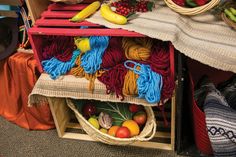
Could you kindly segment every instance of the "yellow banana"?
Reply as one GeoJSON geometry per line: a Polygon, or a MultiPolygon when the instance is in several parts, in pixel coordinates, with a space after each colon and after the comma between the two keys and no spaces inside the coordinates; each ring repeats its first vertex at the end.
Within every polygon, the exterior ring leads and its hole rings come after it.
{"type": "Polygon", "coordinates": [[[109,5],[107,4],[102,4],[100,10],[101,16],[108,21],[112,23],[119,24],[119,25],[123,25],[127,23],[127,18],[124,16],[118,14],[112,11],[109,5]]]}
{"type": "Polygon", "coordinates": [[[78,13],[69,20],[73,22],[78,22],[83,21],[83,20],[91,15],[96,12],[96,11],[100,6],[101,5],[100,1],[96,1],[92,3],[78,13]]]}

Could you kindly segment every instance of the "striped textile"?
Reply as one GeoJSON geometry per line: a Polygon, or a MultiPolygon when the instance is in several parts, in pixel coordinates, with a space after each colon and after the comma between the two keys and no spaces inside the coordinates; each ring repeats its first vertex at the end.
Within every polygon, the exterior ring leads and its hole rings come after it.
{"type": "MultiPolygon", "coordinates": [[[[191,58],[199,61],[203,63],[222,70],[236,72],[236,31],[231,29],[222,21],[217,19],[212,15],[208,13],[195,16],[190,18],[186,16],[182,16],[174,12],[163,4],[156,4],[155,8],[152,12],[142,13],[138,14],[138,18],[134,18],[130,20],[128,24],[124,25],[116,25],[104,20],[101,16],[99,11],[89,18],[88,17],[87,21],[98,24],[103,25],[109,28],[120,28],[128,30],[137,32],[148,36],[154,38],[159,39],[165,41],[171,41],[177,50],[183,53],[187,56],[191,58]]],[[[157,3],[162,3],[163,2],[157,1],[157,3]]]]}
{"type": "MultiPolygon", "coordinates": [[[[106,94],[106,86],[102,83],[97,80],[95,80],[95,88],[92,94],[88,89],[89,83],[89,81],[84,78],[79,78],[72,75],[68,75],[62,76],[55,80],[52,80],[48,74],[43,73],[39,78],[34,87],[30,95],[29,96],[28,102],[29,106],[36,104],[43,104],[47,102],[47,97],[69,98],[78,99],[85,99],[89,100],[91,99],[103,101],[117,102],[121,102],[121,100],[115,96],[117,95],[115,94],[106,94]]],[[[150,106],[150,105],[145,99],[141,99],[133,97],[129,97],[127,96],[122,102],[126,103],[130,103],[141,104],[145,106],[150,106]]]]}
{"type": "Polygon", "coordinates": [[[217,92],[213,91],[207,94],[204,106],[204,111],[206,115],[206,121],[208,133],[212,146],[214,152],[214,156],[219,157],[236,157],[236,111],[229,107],[223,96],[222,96],[217,92]]]}

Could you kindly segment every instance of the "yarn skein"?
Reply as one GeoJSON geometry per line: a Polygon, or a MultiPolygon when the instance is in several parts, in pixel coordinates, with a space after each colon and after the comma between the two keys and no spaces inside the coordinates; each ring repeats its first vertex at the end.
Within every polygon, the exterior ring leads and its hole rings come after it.
{"type": "Polygon", "coordinates": [[[125,96],[129,96],[138,95],[138,90],[137,85],[136,83],[139,76],[139,75],[130,70],[129,69],[126,75],[125,74],[123,89],[122,91],[125,96]]]}
{"type": "Polygon", "coordinates": [[[147,38],[136,38],[138,39],[127,38],[127,37],[122,39],[122,46],[125,51],[125,55],[127,59],[134,60],[136,60],[147,61],[151,54],[152,40],[153,39],[147,38]]]}
{"type": "Polygon", "coordinates": [[[75,50],[73,53],[73,54],[70,60],[66,62],[63,62],[54,57],[50,58],[52,59],[42,61],[41,63],[43,68],[45,72],[49,74],[52,79],[56,79],[60,76],[67,73],[70,69],[74,67],[76,59],[79,56],[80,52],[81,51],[75,50]]]}
{"type": "Polygon", "coordinates": [[[53,57],[54,57],[63,62],[66,62],[70,60],[72,56],[72,52],[75,50],[74,46],[74,42],[72,37],[58,36],[46,36],[42,45],[43,49],[42,50],[42,60],[48,60],[53,57]]]}
{"type": "Polygon", "coordinates": [[[93,74],[98,70],[100,69],[100,66],[102,62],[102,57],[104,53],[106,48],[108,47],[109,41],[109,37],[105,36],[93,36],[89,38],[91,50],[87,51],[81,58],[81,67],[83,67],[84,71],[89,74],[93,74]]]}
{"type": "Polygon", "coordinates": [[[150,59],[149,58],[148,62],[150,65],[152,70],[157,73],[161,74],[163,79],[163,85],[161,98],[163,101],[172,97],[173,92],[175,87],[175,83],[174,78],[171,77],[170,64],[170,56],[169,47],[168,47],[170,43],[169,42],[165,42],[157,41],[158,42],[154,44],[153,51],[152,51],[150,59]]]}
{"type": "Polygon", "coordinates": [[[95,87],[95,83],[94,83],[96,78],[101,76],[105,71],[101,70],[97,70],[94,74],[89,74],[84,71],[83,67],[81,67],[81,58],[82,54],[80,54],[77,59],[76,62],[77,67],[72,68],[71,70],[71,74],[77,77],[81,77],[79,78],[85,77],[88,81],[89,79],[89,83],[88,87],[89,91],[93,93],[95,87]]]}
{"type": "Polygon", "coordinates": [[[104,55],[103,53],[101,68],[106,69],[108,69],[114,67],[114,66],[123,62],[127,59],[126,58],[124,54],[124,52],[121,45],[122,45],[121,40],[121,38],[115,37],[114,37],[110,39],[108,48],[106,49],[104,55]]]}
{"type": "Polygon", "coordinates": [[[137,83],[138,91],[138,97],[141,98],[145,98],[148,102],[152,104],[157,103],[160,101],[161,95],[162,86],[163,84],[161,75],[152,71],[149,65],[140,64],[136,62],[130,60],[126,60],[128,61],[125,61],[124,66],[128,69],[134,71],[134,73],[138,74],[139,76],[136,83],[137,83]],[[129,64],[134,64],[134,66],[133,68],[128,65],[129,64]],[[136,68],[140,66],[140,70],[136,68]]]}
{"type": "Polygon", "coordinates": [[[124,82],[124,78],[128,70],[124,67],[123,63],[121,64],[119,64],[102,74],[102,76],[98,77],[98,80],[104,84],[106,85],[106,93],[108,94],[112,93],[116,93],[117,98],[120,98],[122,101],[124,98],[124,94],[123,96],[122,90],[124,82]]]}

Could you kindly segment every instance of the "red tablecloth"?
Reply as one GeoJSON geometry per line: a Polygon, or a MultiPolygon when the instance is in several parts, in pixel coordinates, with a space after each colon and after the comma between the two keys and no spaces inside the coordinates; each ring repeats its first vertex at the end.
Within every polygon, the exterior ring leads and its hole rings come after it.
{"type": "Polygon", "coordinates": [[[51,113],[48,105],[28,107],[28,96],[37,80],[36,74],[36,61],[33,57],[33,54],[30,54],[18,52],[6,59],[0,61],[0,116],[2,116],[8,120],[24,128],[34,130],[45,130],[50,129],[55,127],[51,113]]]}

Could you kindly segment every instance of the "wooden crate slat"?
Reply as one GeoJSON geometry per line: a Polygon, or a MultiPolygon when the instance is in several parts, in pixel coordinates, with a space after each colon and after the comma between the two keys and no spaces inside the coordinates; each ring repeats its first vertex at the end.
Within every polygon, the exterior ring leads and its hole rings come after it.
{"type": "Polygon", "coordinates": [[[6,5],[19,6],[20,5],[21,7],[22,3],[20,0],[0,0],[0,4],[2,5],[6,5]]]}
{"type": "Polygon", "coordinates": [[[35,24],[35,25],[40,26],[48,26],[48,27],[52,26],[50,27],[54,26],[53,27],[55,26],[64,27],[62,26],[66,27],[87,26],[97,27],[101,27],[100,25],[91,23],[91,22],[84,21],[80,22],[70,22],[69,20],[65,19],[40,19],[36,21],[35,24]]]}
{"type": "Polygon", "coordinates": [[[83,9],[87,6],[89,5],[87,4],[76,4],[72,5],[59,3],[53,3],[49,5],[48,8],[49,10],[58,11],[78,11],[83,9]]]}
{"type": "Polygon", "coordinates": [[[171,133],[169,132],[161,132],[157,131],[154,137],[167,138],[171,138],[171,133]]]}
{"type": "Polygon", "coordinates": [[[32,35],[55,35],[72,36],[119,36],[136,37],[144,37],[144,35],[138,33],[125,30],[121,29],[107,29],[109,28],[103,29],[94,29],[90,28],[86,29],[80,29],[56,28],[51,29],[49,28],[36,28],[34,27],[30,29],[29,32],[32,35]]]}
{"type": "Polygon", "coordinates": [[[44,11],[41,15],[42,17],[47,18],[56,18],[54,19],[65,18],[69,19],[71,18],[78,13],[75,11],[54,11],[46,10],[48,11],[44,11]]]}
{"type": "Polygon", "coordinates": [[[66,128],[80,129],[82,129],[81,125],[78,123],[72,123],[70,122],[66,124],[66,128]]]}

